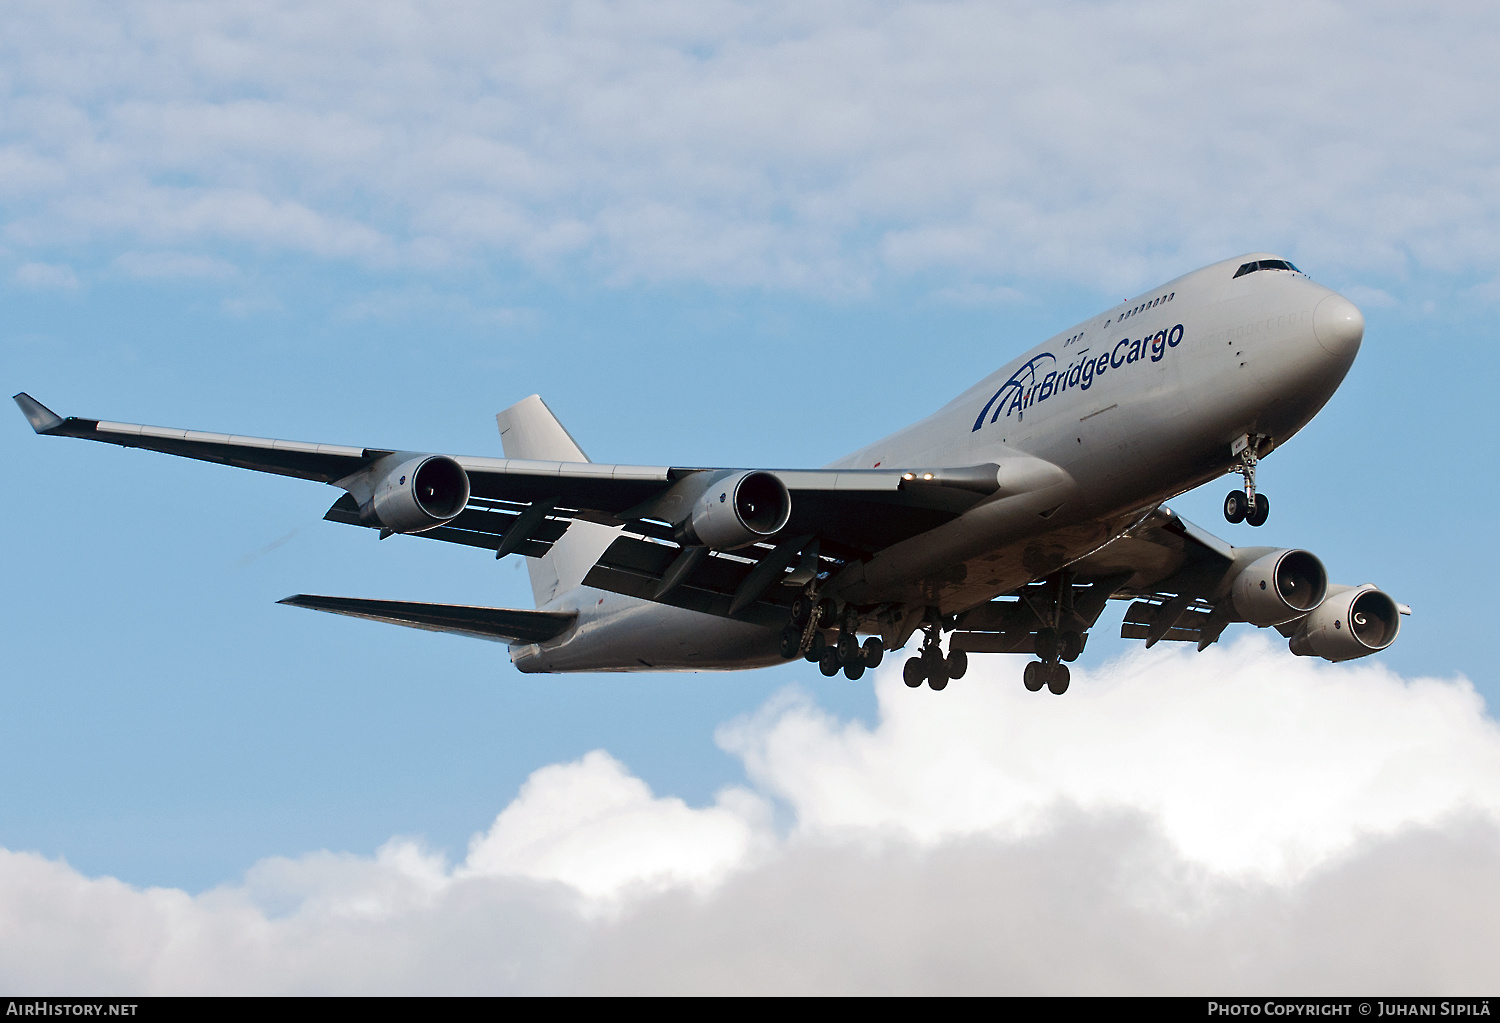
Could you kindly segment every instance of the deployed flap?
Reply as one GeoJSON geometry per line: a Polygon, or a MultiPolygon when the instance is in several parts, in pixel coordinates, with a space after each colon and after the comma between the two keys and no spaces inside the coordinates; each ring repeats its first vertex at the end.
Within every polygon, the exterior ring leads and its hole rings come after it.
{"type": "Polygon", "coordinates": [[[1235,561],[1254,554],[1255,548],[1238,550],[1217,536],[1182,518],[1164,506],[1143,516],[1134,527],[1071,567],[1082,577],[1112,572],[1124,580],[1113,592],[1114,597],[1139,597],[1127,610],[1121,630],[1121,638],[1146,640],[1148,647],[1162,641],[1195,641],[1200,650],[1217,641],[1226,626],[1239,619],[1225,590],[1235,561]]]}
{"type": "Polygon", "coordinates": [[[537,643],[553,638],[572,626],[577,618],[577,612],[557,612],[297,594],[284,599],[278,603],[439,632],[452,632],[499,642],[537,643]]]}
{"type": "Polygon", "coordinates": [[[687,575],[663,589],[663,581],[685,550],[675,545],[618,536],[583,579],[586,586],[688,609],[719,617],[733,616],[740,620],[777,628],[786,623],[785,603],[790,601],[794,591],[780,593],[774,583],[788,565],[774,566],[769,583],[753,598],[736,601],[749,576],[755,571],[757,559],[774,553],[763,545],[731,552],[712,552],[686,565],[687,575]]]}

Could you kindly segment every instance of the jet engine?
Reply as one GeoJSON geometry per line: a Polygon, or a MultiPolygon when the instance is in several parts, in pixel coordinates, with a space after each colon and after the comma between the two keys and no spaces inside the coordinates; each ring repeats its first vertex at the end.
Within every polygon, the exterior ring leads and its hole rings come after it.
{"type": "Polygon", "coordinates": [[[1234,608],[1243,620],[1260,627],[1277,625],[1293,620],[1319,607],[1328,589],[1326,572],[1321,562],[1309,552],[1300,550],[1277,550],[1263,556],[1250,564],[1234,579],[1232,593],[1234,608]]]}
{"type": "Polygon", "coordinates": [[[1400,628],[1398,605],[1387,594],[1370,584],[1358,587],[1334,587],[1334,591],[1300,623],[1300,628],[1290,640],[1289,649],[1300,656],[1318,656],[1334,662],[1357,658],[1383,650],[1395,640],[1400,628]]]}
{"type": "Polygon", "coordinates": [[[466,506],[471,491],[466,472],[454,459],[439,455],[415,457],[393,468],[375,483],[367,512],[384,528],[401,533],[413,533],[433,528],[454,519],[466,506]]]}
{"type": "Polygon", "coordinates": [[[775,534],[786,525],[791,513],[791,496],[779,478],[765,471],[741,471],[724,476],[705,489],[695,501],[687,518],[677,525],[678,536],[685,544],[727,550],[747,546],[775,534]]]}

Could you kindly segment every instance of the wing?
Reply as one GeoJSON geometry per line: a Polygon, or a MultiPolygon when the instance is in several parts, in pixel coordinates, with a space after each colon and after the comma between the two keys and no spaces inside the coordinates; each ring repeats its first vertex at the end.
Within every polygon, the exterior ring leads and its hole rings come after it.
{"type": "Polygon", "coordinates": [[[1199,651],[1216,642],[1227,626],[1238,620],[1228,588],[1236,567],[1266,548],[1236,548],[1164,507],[1157,509],[1140,524],[1076,565],[1079,576],[1102,575],[1120,580],[1111,596],[1122,599],[1136,598],[1126,611],[1121,638],[1145,640],[1148,647],[1162,640],[1195,642],[1199,651]]]}
{"type": "MultiPolygon", "coordinates": [[[[589,585],[705,611],[754,619],[785,616],[778,610],[804,581],[948,522],[999,488],[996,464],[926,470],[766,470],[782,481],[792,498],[792,514],[782,530],[765,541],[727,553],[679,545],[662,503],[689,477],[731,471],[700,467],[673,467],[450,456],[465,470],[471,492],[465,508],[446,524],[410,534],[510,554],[542,557],[575,519],[624,528],[585,582],[589,585]]],[[[381,528],[363,512],[353,482],[382,462],[426,454],[395,449],[309,443],[59,416],[23,392],[14,399],[37,433],[99,441],[327,483],[350,490],[324,516],[331,521],[381,528]]]]}
{"type": "Polygon", "coordinates": [[[1037,632],[1051,622],[1050,610],[1061,600],[1058,628],[1087,635],[1110,599],[1131,599],[1121,631],[1122,638],[1145,640],[1148,647],[1162,640],[1195,642],[1200,650],[1215,642],[1229,624],[1239,620],[1228,591],[1235,569],[1268,548],[1236,548],[1163,506],[1150,511],[1115,538],[1068,567],[1066,578],[1054,577],[1025,586],[1006,599],[995,600],[957,616],[955,642],[961,649],[989,652],[1033,652],[1037,632]]]}

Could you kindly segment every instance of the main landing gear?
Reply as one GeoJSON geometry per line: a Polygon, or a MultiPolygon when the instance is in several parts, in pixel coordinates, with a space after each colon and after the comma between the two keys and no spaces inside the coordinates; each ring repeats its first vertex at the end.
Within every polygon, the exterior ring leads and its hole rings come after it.
{"type": "Polygon", "coordinates": [[[954,648],[945,658],[941,648],[940,628],[937,622],[930,620],[924,626],[924,638],[920,653],[908,659],[903,668],[903,680],[908,687],[919,688],[925,680],[932,690],[940,691],[945,688],[950,680],[962,678],[968,668],[968,659],[966,651],[954,648]]]}
{"type": "Polygon", "coordinates": [[[1062,695],[1070,686],[1070,670],[1066,662],[1076,661],[1084,646],[1084,636],[1069,626],[1080,621],[1073,611],[1072,574],[1065,570],[1047,579],[1046,597],[1041,607],[1033,606],[1033,610],[1044,625],[1035,633],[1034,650],[1039,660],[1027,663],[1022,680],[1029,691],[1038,692],[1045,686],[1055,695],[1062,695]]]}
{"type": "Polygon", "coordinates": [[[1070,670],[1066,664],[1032,661],[1025,666],[1023,678],[1026,689],[1033,692],[1039,691],[1045,686],[1055,695],[1061,695],[1066,692],[1070,684],[1070,670]]]}
{"type": "Polygon", "coordinates": [[[1026,689],[1035,692],[1046,686],[1054,695],[1061,695],[1066,692],[1070,684],[1070,670],[1065,662],[1074,661],[1080,654],[1083,643],[1081,634],[1070,630],[1062,631],[1052,627],[1045,627],[1037,631],[1035,642],[1035,652],[1040,660],[1027,663],[1023,678],[1026,689]]]}
{"type": "Polygon", "coordinates": [[[1256,448],[1260,438],[1248,436],[1236,441],[1238,464],[1237,470],[1244,477],[1245,489],[1231,491],[1224,500],[1224,517],[1231,523],[1247,522],[1252,526],[1260,526],[1267,520],[1269,513],[1269,502],[1264,494],[1257,493],[1255,479],[1258,462],[1256,448]]]}
{"type": "Polygon", "coordinates": [[[801,594],[793,602],[791,620],[780,636],[780,655],[789,660],[801,655],[809,662],[817,663],[821,672],[828,677],[835,676],[841,669],[849,680],[858,680],[866,670],[875,668],[882,662],[884,650],[881,640],[875,637],[868,638],[861,644],[855,632],[857,621],[851,619],[844,622],[834,644],[827,643],[821,630],[834,619],[836,613],[832,600],[816,601],[808,594],[801,594]]]}

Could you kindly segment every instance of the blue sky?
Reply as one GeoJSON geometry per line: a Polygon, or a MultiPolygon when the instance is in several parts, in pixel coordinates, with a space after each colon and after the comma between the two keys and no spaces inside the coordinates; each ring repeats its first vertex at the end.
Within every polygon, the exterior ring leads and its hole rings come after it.
{"type": "MultiPolygon", "coordinates": [[[[1491,737],[1499,689],[1487,638],[1495,614],[1492,326],[1500,300],[1494,11],[1483,5],[1267,4],[1228,13],[1194,5],[728,4],[423,5],[13,4],[0,37],[0,372],[60,413],[300,439],[496,454],[495,411],[538,391],[596,461],[817,466],[928,412],[1029,344],[1153,283],[1245,250],[1276,250],[1362,305],[1368,332],[1355,370],[1322,415],[1261,469],[1275,511],[1262,531],[1221,522],[1224,482],[1182,497],[1173,506],[1234,542],[1307,546],[1345,583],[1375,582],[1417,610],[1380,664],[1395,675],[1307,675],[1349,702],[1318,704],[1362,757],[1424,706],[1420,678],[1440,678],[1458,730],[1491,737]],[[1406,694],[1367,722],[1351,677],[1406,694]]],[[[523,815],[527,777],[569,765],[604,793],[632,778],[711,817],[726,786],[764,798],[777,842],[818,831],[807,801],[721,726],[760,720],[768,737],[802,713],[880,731],[898,721],[871,681],[826,680],[804,666],[735,674],[521,677],[498,646],[293,610],[273,602],[295,591],[528,606],[524,570],[460,548],[321,522],[337,492],[309,483],[33,435],[15,412],[0,439],[8,474],[4,550],[0,846],[57,875],[200,893],[226,885],[243,895],[279,856],[313,871],[322,849],[363,865],[393,836],[414,836],[456,864],[501,811],[523,815]]],[[[1433,776],[1431,804],[1494,821],[1493,748],[1479,741],[1472,761],[1433,776]]],[[[81,922],[53,959],[12,976],[84,983],[139,974],[90,972],[81,922]]],[[[1191,862],[1242,870],[1198,855],[1158,806],[1123,797],[1111,804],[1191,862]]],[[[1114,608],[1083,659],[1102,679],[1130,671],[1114,608]]],[[[1347,818],[1350,836],[1441,826],[1429,814],[1347,818]]],[[[1019,659],[997,658],[970,685],[1018,688],[1019,659]]],[[[1276,676],[1311,668],[1250,645],[1240,659],[1276,676]]],[[[1166,658],[1162,672],[1191,692],[1193,663],[1166,658]]],[[[1230,727],[1211,706],[1177,735],[1230,727]]],[[[461,989],[461,979],[412,976],[413,989],[461,989]]],[[[575,875],[495,868],[564,886],[575,875]]],[[[341,964],[299,989],[337,989],[341,964]]],[[[1279,852],[1254,868],[1285,884],[1279,852]]],[[[1012,834],[987,816],[964,834],[1012,834]]]]}

